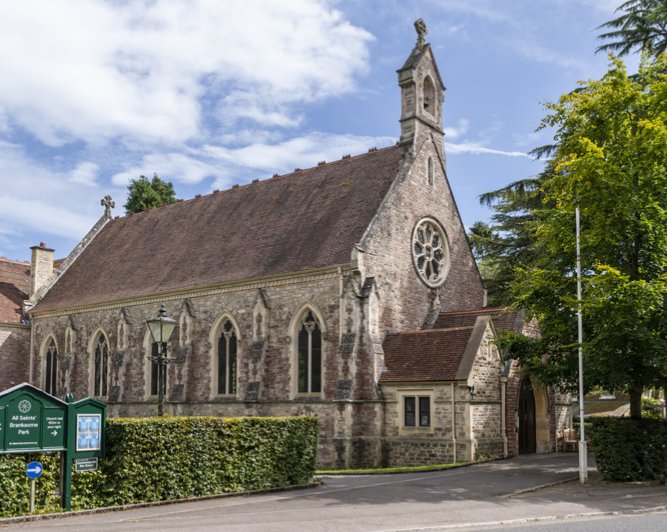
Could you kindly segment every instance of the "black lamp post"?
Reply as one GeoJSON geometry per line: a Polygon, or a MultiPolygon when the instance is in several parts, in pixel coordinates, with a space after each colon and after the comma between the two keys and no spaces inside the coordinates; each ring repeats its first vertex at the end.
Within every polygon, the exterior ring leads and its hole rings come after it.
{"type": "Polygon", "coordinates": [[[158,416],[164,416],[164,405],[166,374],[166,365],[174,360],[167,357],[167,344],[176,326],[176,321],[168,316],[164,304],[161,304],[160,310],[157,318],[146,320],[148,326],[153,340],[157,345],[157,354],[150,357],[151,362],[157,366],[158,394],[158,416]]]}

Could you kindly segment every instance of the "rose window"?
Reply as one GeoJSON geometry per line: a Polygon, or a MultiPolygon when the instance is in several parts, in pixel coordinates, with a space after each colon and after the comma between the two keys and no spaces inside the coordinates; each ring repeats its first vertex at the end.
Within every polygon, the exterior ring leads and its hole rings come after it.
{"type": "Polygon", "coordinates": [[[444,282],[449,266],[449,251],[444,231],[436,221],[429,218],[420,221],[415,228],[413,235],[413,256],[414,264],[420,277],[425,284],[432,287],[438,286],[444,282]]]}

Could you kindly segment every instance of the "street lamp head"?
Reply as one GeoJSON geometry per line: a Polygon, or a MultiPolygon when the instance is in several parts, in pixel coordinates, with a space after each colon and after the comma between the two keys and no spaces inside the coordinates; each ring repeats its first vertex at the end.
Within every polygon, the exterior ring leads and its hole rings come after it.
{"type": "Polygon", "coordinates": [[[168,342],[176,326],[177,321],[168,316],[164,304],[161,305],[157,318],[147,320],[147,324],[149,328],[153,341],[159,344],[168,342]]]}

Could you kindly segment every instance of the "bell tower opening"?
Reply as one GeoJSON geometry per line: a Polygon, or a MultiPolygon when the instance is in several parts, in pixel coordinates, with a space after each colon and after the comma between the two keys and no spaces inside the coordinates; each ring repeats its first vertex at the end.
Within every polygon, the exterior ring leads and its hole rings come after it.
{"type": "Polygon", "coordinates": [[[424,79],[423,94],[423,110],[428,113],[434,116],[436,115],[435,108],[436,97],[435,94],[435,87],[429,75],[424,79]]]}

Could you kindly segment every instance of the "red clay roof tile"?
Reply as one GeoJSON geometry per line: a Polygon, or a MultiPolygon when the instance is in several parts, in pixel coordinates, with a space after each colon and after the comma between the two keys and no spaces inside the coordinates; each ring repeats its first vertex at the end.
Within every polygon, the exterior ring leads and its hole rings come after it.
{"type": "Polygon", "coordinates": [[[388,334],[383,345],[384,350],[386,371],[380,377],[380,383],[397,382],[412,382],[445,381],[456,380],[456,375],[472,332],[473,326],[434,330],[428,330],[406,333],[388,334]]]}

